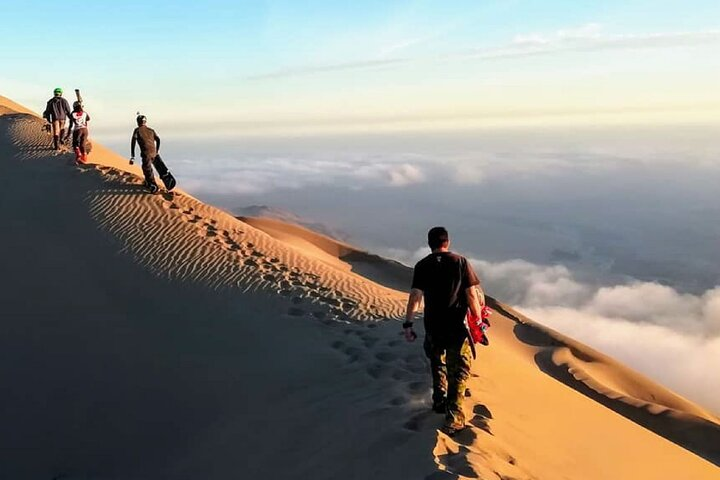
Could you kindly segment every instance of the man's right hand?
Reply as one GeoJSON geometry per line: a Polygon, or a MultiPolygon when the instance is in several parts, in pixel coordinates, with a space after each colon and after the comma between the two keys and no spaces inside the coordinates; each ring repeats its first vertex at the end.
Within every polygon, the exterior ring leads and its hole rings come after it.
{"type": "Polygon", "coordinates": [[[407,327],[409,328],[404,328],[404,335],[407,342],[412,342],[416,340],[417,339],[417,335],[414,331],[412,327],[407,327]]]}

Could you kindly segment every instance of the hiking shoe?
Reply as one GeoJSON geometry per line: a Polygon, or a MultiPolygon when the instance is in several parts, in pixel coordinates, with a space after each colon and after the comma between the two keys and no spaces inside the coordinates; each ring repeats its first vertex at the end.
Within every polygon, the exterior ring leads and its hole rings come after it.
{"type": "Polygon", "coordinates": [[[432,411],[436,413],[443,414],[447,413],[446,412],[446,403],[444,399],[439,401],[434,401],[432,405],[432,411]]]}

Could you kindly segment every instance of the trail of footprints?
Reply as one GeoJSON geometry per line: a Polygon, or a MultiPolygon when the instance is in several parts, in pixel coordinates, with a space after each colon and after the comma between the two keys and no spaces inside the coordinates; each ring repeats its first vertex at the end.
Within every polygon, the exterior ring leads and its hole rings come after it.
{"type": "MultiPolygon", "coordinates": [[[[245,238],[245,233],[241,228],[224,229],[219,227],[217,220],[205,216],[190,204],[182,194],[166,194],[159,195],[165,209],[177,215],[201,237],[232,255],[235,268],[248,273],[238,275],[239,283],[247,288],[261,288],[265,290],[273,290],[291,301],[286,314],[296,317],[308,316],[327,321],[347,321],[350,315],[358,306],[357,302],[347,297],[340,291],[321,284],[319,276],[284,264],[279,258],[267,254],[252,242],[245,238]]],[[[127,184],[139,184],[141,181],[136,175],[105,166],[96,166],[97,170],[104,174],[108,180],[118,182],[118,189],[127,188],[127,184]]]]}
{"type": "MultiPolygon", "coordinates": [[[[336,323],[331,333],[335,337],[330,346],[345,356],[348,366],[357,366],[373,381],[382,382],[382,391],[387,392],[387,399],[384,408],[402,408],[411,412],[403,426],[406,430],[417,432],[439,429],[445,417],[430,411],[431,386],[428,362],[419,343],[407,344],[395,323],[387,322],[366,324],[347,324],[340,329],[336,323]]],[[[484,451],[475,445],[480,435],[493,435],[489,425],[493,414],[482,404],[467,401],[465,407],[469,419],[468,428],[452,437],[440,433],[438,440],[446,452],[435,457],[440,470],[426,477],[427,480],[456,478],[460,476],[468,478],[487,478],[501,480],[516,480],[533,478],[517,465],[518,461],[501,447],[491,451],[484,451]],[[497,472],[484,466],[490,457],[501,460],[502,467],[497,472]]],[[[473,396],[468,390],[465,396],[473,396]]],[[[470,374],[476,378],[478,374],[470,374]]]]}
{"type": "Polygon", "coordinates": [[[227,230],[218,227],[217,220],[207,218],[200,214],[191,206],[185,206],[179,196],[164,198],[166,208],[179,214],[185,222],[194,226],[198,235],[207,239],[212,243],[236,256],[235,261],[240,268],[255,270],[254,278],[258,279],[267,288],[276,290],[279,294],[289,299],[291,305],[287,311],[288,315],[297,317],[310,316],[321,320],[325,319],[330,321],[347,320],[350,312],[358,306],[357,302],[344,296],[342,292],[320,284],[320,277],[315,274],[303,272],[298,268],[292,268],[285,264],[278,258],[267,254],[250,241],[245,238],[245,232],[238,228],[227,230]]]}

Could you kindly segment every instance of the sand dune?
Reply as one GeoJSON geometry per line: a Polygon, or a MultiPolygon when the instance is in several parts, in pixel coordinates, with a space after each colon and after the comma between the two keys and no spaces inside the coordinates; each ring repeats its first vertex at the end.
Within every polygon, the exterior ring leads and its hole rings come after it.
{"type": "Polygon", "coordinates": [[[238,219],[255,227],[293,247],[299,248],[306,254],[314,255],[327,261],[330,265],[343,270],[350,270],[381,285],[400,291],[406,291],[411,282],[412,272],[410,268],[395,261],[384,258],[359,249],[353,246],[320,233],[314,232],[302,226],[286,223],[272,218],[256,217],[238,217],[238,219]]]}
{"type": "Polygon", "coordinates": [[[479,351],[467,404],[473,426],[452,439],[437,431],[442,419],[429,412],[429,377],[420,345],[402,342],[397,321],[404,309],[407,268],[299,227],[262,219],[239,220],[184,193],[151,195],[142,192],[139,168],[96,143],[88,167],[75,167],[70,155],[53,155],[41,121],[27,110],[0,97],[0,211],[3,287],[0,291],[0,374],[5,388],[0,400],[0,478],[149,478],[339,478],[644,479],[718,479],[718,418],[596,351],[530,321],[496,301],[491,346],[479,351]]]}

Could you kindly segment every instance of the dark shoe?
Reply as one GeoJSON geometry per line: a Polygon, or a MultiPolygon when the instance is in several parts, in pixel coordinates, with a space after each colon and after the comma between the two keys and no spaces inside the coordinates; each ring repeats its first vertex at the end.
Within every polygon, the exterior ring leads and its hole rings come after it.
{"type": "Polygon", "coordinates": [[[446,413],[446,403],[444,399],[442,400],[433,402],[432,409],[435,413],[444,414],[446,413]]]}
{"type": "Polygon", "coordinates": [[[158,192],[159,190],[158,184],[145,182],[145,186],[151,194],[154,194],[158,192]]]}

